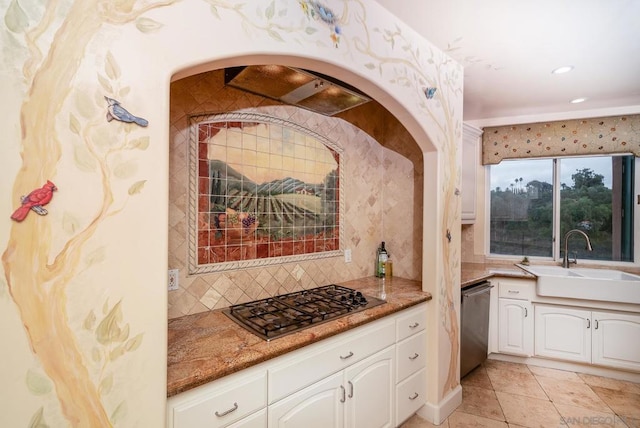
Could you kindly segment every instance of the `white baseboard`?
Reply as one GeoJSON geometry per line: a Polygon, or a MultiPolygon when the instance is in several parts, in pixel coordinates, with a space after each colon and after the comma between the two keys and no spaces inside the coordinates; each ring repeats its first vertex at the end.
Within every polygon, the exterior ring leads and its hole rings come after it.
{"type": "Polygon", "coordinates": [[[497,353],[493,353],[488,356],[489,359],[525,364],[542,367],[575,372],[605,377],[633,382],[640,383],[640,373],[636,373],[627,371],[612,369],[598,366],[554,360],[536,357],[523,357],[497,353]]]}
{"type": "Polygon", "coordinates": [[[437,404],[427,402],[422,408],[418,410],[417,414],[435,425],[441,425],[448,417],[462,402],[462,387],[459,385],[453,390],[437,404]]]}

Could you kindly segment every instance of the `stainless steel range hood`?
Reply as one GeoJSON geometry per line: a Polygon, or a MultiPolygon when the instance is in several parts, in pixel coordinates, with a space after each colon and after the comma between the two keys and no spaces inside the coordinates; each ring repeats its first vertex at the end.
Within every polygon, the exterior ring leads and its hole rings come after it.
{"type": "Polygon", "coordinates": [[[243,67],[225,68],[225,84],[235,88],[310,110],[324,115],[331,116],[370,101],[369,97],[343,82],[328,76],[305,70],[279,65],[254,65],[243,67]]]}

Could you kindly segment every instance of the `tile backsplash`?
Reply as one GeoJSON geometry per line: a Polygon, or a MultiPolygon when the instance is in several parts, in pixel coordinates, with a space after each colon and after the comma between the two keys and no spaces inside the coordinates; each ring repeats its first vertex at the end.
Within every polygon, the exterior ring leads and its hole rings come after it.
{"type": "MultiPolygon", "coordinates": [[[[373,275],[375,248],[384,239],[394,262],[394,275],[412,279],[420,279],[421,259],[419,251],[422,234],[422,198],[422,172],[413,165],[422,165],[421,159],[410,159],[386,148],[365,132],[343,119],[324,116],[295,107],[281,105],[271,100],[224,86],[223,70],[216,70],[176,81],[171,84],[171,110],[169,209],[169,249],[168,268],[180,270],[179,289],[169,292],[169,318],[227,307],[234,304],[327,284],[373,275]],[[187,274],[188,172],[187,160],[189,116],[195,114],[228,112],[238,110],[258,112],[287,120],[314,131],[341,146],[344,151],[344,181],[345,203],[344,218],[340,219],[344,228],[344,249],[352,249],[352,263],[345,263],[342,256],[219,272],[193,275],[187,274]]],[[[379,116],[369,119],[384,125],[388,113],[381,111],[379,116]]],[[[403,141],[394,141],[393,135],[384,146],[399,146],[403,141]]]]}

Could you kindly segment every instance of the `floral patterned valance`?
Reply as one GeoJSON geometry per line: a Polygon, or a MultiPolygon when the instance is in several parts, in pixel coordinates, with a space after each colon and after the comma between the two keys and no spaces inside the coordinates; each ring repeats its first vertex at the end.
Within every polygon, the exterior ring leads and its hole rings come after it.
{"type": "Polygon", "coordinates": [[[504,159],[582,155],[628,153],[640,158],[640,114],[632,115],[548,122],[492,127],[484,127],[482,150],[482,161],[483,165],[497,164],[504,159]]]}

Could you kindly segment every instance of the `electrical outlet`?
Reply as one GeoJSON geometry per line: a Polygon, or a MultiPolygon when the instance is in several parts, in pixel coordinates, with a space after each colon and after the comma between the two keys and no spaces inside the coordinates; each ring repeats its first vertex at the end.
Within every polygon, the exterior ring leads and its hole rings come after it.
{"type": "Polygon", "coordinates": [[[352,253],[351,249],[345,249],[344,254],[344,259],[345,263],[351,263],[352,261],[352,253]]]}
{"type": "Polygon", "coordinates": [[[178,290],[179,286],[179,270],[177,269],[169,269],[168,272],[168,290],[170,291],[174,290],[178,290]]]}

